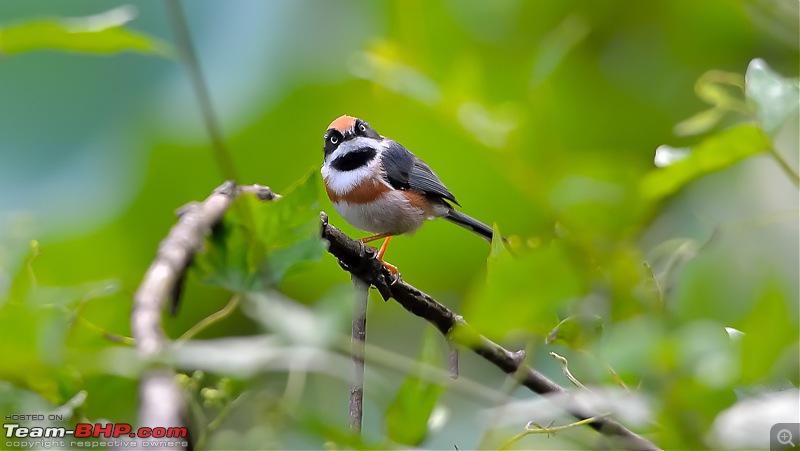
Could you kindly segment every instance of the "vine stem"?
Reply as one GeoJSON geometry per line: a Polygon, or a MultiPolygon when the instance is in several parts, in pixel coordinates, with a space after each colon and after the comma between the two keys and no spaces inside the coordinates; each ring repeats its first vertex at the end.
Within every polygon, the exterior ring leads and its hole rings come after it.
{"type": "Polygon", "coordinates": [[[769,146],[768,150],[771,155],[776,161],[781,168],[787,176],[794,184],[796,187],[800,188],[800,175],[796,172],[793,169],[786,159],[772,146],[769,146]]]}
{"type": "Polygon", "coordinates": [[[608,414],[604,414],[588,418],[561,426],[551,427],[549,426],[543,427],[538,424],[530,421],[526,426],[524,431],[512,437],[502,444],[498,449],[503,450],[509,449],[511,445],[515,443],[528,435],[537,434],[548,434],[548,436],[557,432],[584,425],[588,424],[608,416],[608,414]],[[532,425],[536,428],[531,428],[532,425]]]}

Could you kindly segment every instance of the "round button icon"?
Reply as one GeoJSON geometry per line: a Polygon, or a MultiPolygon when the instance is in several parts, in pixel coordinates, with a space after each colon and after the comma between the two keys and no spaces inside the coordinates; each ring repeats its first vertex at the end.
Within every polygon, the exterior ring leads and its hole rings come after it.
{"type": "Polygon", "coordinates": [[[777,432],[776,437],[778,442],[782,445],[789,445],[795,447],[793,440],[792,432],[787,429],[782,429],[777,432]]]}

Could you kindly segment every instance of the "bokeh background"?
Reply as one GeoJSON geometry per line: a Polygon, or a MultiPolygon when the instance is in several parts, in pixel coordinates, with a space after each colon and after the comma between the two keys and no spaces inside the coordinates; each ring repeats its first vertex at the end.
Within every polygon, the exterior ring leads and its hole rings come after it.
{"type": "MultiPolygon", "coordinates": [[[[389,1],[290,1],[184,2],[192,37],[240,183],[259,183],[329,213],[331,222],[352,236],[363,236],[337,216],[318,181],[324,130],[339,114],[357,115],[428,162],[471,214],[509,235],[520,256],[494,255],[484,241],[443,221],[430,222],[414,236],[395,239],[387,255],[409,282],[461,313],[482,332],[512,348],[528,349],[528,362],[565,386],[570,385],[550,350],[568,357],[573,374],[616,410],[623,422],[667,448],[766,447],[772,423],[798,420],[798,235],[797,138],[798,4],[793,1],[389,1]],[[778,94],[758,94],[762,83],[779,85],[778,94]],[[742,92],[748,66],[748,97],[742,92]]],[[[3,2],[0,7],[0,380],[0,409],[4,413],[51,411],[84,391],[72,419],[136,423],[136,387],[140,366],[127,343],[132,295],[182,204],[204,198],[223,180],[163,2],[79,1],[67,2],[3,2]],[[145,36],[153,47],[86,52],[40,42],[28,51],[10,51],[8,30],[45,18],[64,25],[123,5],[124,29],[145,36]]],[[[200,332],[175,361],[193,406],[192,420],[208,448],[320,448],[331,442],[346,444],[349,365],[340,342],[349,334],[350,282],[333,257],[319,251],[250,294],[230,316],[200,332]],[[274,342],[218,342],[210,339],[247,336],[324,350],[326,359],[274,361],[263,358],[274,342]]],[[[462,383],[445,384],[430,392],[431,406],[403,410],[401,383],[415,373],[420,346],[445,349],[422,320],[375,296],[370,302],[368,340],[379,363],[367,364],[364,444],[395,449],[400,441],[434,449],[496,448],[531,422],[570,422],[475,356],[462,355],[462,383]],[[405,436],[389,423],[406,418],[421,418],[425,437],[405,436]]],[[[178,315],[164,318],[167,333],[175,339],[231,300],[231,287],[192,270],[178,315]]],[[[532,435],[510,446],[521,448],[592,448],[599,436],[578,427],[551,437],[532,435]]]]}

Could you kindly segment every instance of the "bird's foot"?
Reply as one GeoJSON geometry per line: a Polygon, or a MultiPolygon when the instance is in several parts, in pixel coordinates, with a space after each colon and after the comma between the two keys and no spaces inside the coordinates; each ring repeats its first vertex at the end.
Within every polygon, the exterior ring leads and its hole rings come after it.
{"type": "Polygon", "coordinates": [[[391,285],[393,285],[397,283],[401,278],[401,276],[397,267],[396,266],[382,260],[380,260],[382,264],[391,274],[391,285]]]}

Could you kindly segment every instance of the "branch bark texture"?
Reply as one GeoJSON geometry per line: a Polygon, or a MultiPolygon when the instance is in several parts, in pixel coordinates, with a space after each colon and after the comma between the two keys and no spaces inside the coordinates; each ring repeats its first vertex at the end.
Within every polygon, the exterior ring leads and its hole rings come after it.
{"type": "Polygon", "coordinates": [[[349,404],[350,427],[353,432],[360,433],[362,427],[363,407],[364,375],[365,371],[364,362],[364,352],[366,337],[368,299],[370,284],[360,279],[356,275],[352,275],[352,279],[354,291],[354,299],[352,325],[351,352],[353,363],[353,372],[349,404]]]}
{"type": "MultiPolygon", "coordinates": [[[[237,189],[235,184],[229,181],[220,186],[204,201],[191,203],[178,210],[179,220],[160,244],[156,255],[133,298],[133,309],[131,315],[131,326],[137,352],[143,360],[155,360],[163,350],[168,341],[163,331],[161,318],[165,302],[169,299],[172,312],[176,308],[187,269],[191,265],[194,256],[201,248],[212,227],[220,221],[240,191],[253,193],[263,200],[269,200],[277,197],[266,187],[255,185],[237,189]]],[[[174,373],[170,368],[153,368],[145,373],[140,380],[138,421],[140,426],[159,427],[183,426],[185,407],[180,390],[174,381],[174,373]]]]}
{"type": "MultiPolygon", "coordinates": [[[[408,311],[434,325],[443,335],[476,353],[531,390],[541,395],[564,394],[567,390],[524,363],[524,351],[512,352],[474,331],[463,318],[425,293],[402,280],[393,281],[392,276],[376,258],[376,250],[352,239],[327,222],[327,217],[323,212],[321,220],[321,235],[328,243],[328,252],[337,257],[342,267],[351,273],[360,284],[375,286],[385,300],[394,299],[408,311]]],[[[160,245],[157,255],[135,295],[131,324],[138,352],[144,359],[152,359],[160,353],[167,342],[161,324],[161,313],[166,299],[177,301],[186,271],[213,226],[218,223],[240,192],[251,192],[263,200],[278,198],[266,187],[258,185],[238,187],[232,182],[226,182],[202,203],[189,204],[179,212],[180,219],[160,245]]],[[[161,368],[153,370],[141,378],[139,420],[141,425],[164,426],[182,426],[183,404],[171,370],[161,368]]],[[[612,419],[600,416],[575,402],[560,402],[560,406],[580,421],[588,420],[587,425],[614,441],[612,446],[633,450],[659,450],[657,446],[612,419]]],[[[354,325],[354,338],[359,333],[354,325]]]]}
{"type": "MultiPolygon", "coordinates": [[[[322,237],[329,242],[328,251],[339,259],[341,265],[353,274],[376,287],[385,300],[394,299],[407,310],[434,325],[441,333],[471,350],[516,379],[524,386],[541,395],[564,394],[567,390],[529,366],[522,363],[524,356],[524,351],[512,352],[472,330],[464,319],[428,295],[402,280],[392,283],[392,276],[375,257],[375,250],[356,240],[352,239],[336,228],[328,223],[326,215],[322,214],[322,237]]],[[[595,418],[587,424],[605,436],[614,439],[613,445],[630,450],[659,450],[657,446],[614,420],[602,417],[574,402],[560,406],[580,421],[595,418]]]]}

